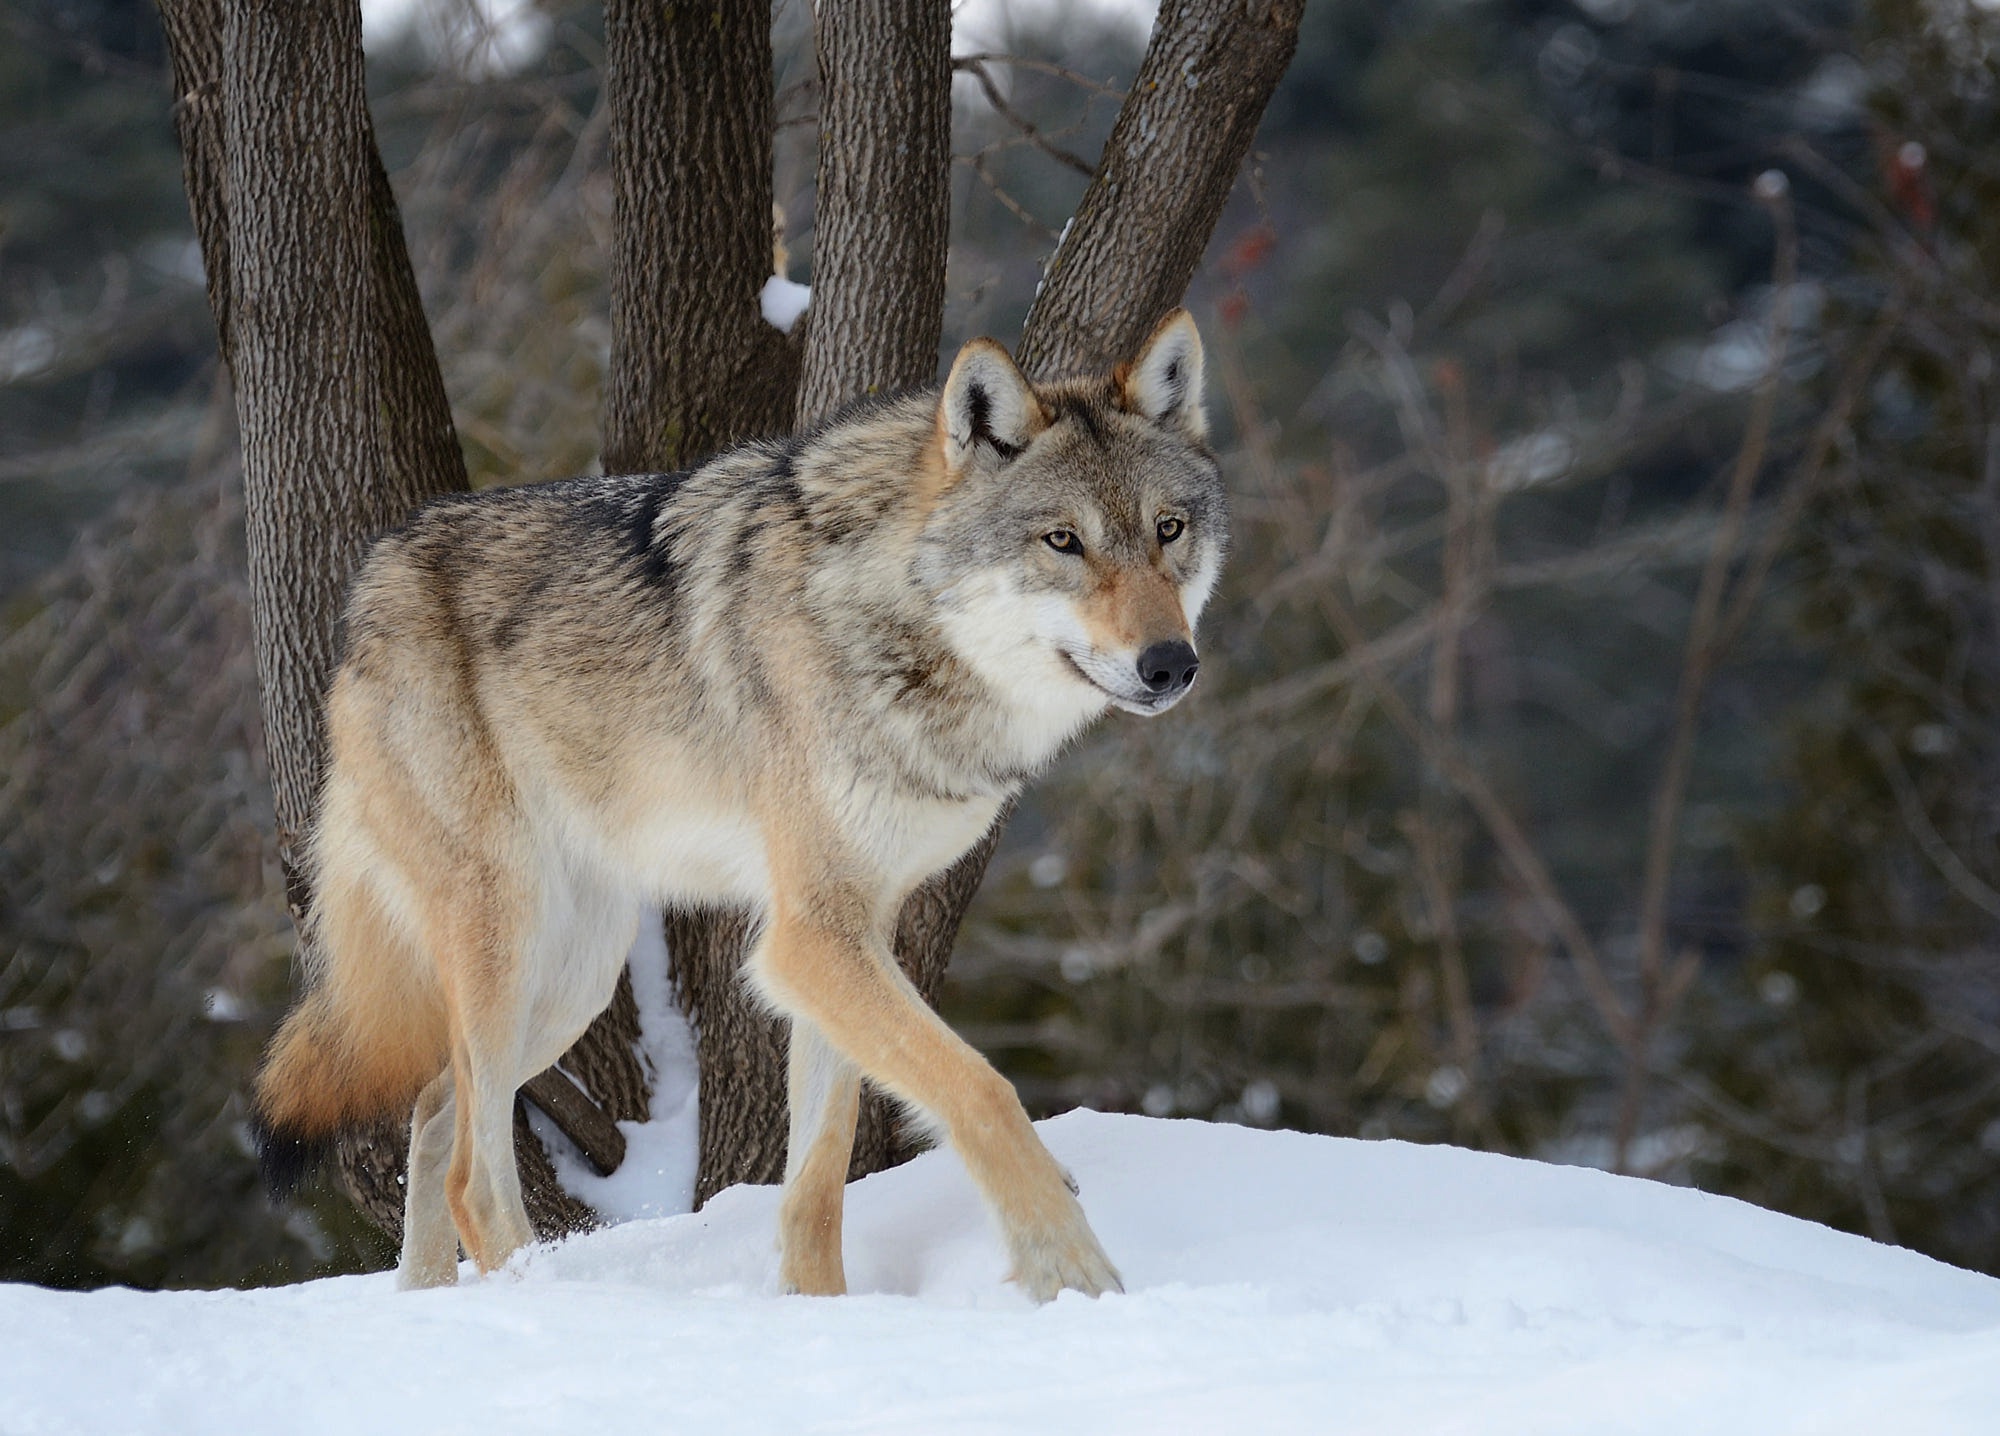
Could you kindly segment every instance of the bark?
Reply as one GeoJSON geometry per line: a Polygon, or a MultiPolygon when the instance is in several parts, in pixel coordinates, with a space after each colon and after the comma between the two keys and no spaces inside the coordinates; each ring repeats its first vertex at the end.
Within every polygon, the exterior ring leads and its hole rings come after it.
{"type": "Polygon", "coordinates": [[[745,910],[711,909],[668,912],[665,935],[680,1001],[696,1033],[700,1088],[695,1203],[699,1207],[718,1191],[738,1183],[770,1184],[782,1179],[787,1135],[785,1028],[744,990],[740,976],[751,921],[745,910]]]}
{"type": "Polygon", "coordinates": [[[949,216],[951,85],[949,0],[848,0],[819,9],[815,39],[822,85],[812,294],[797,412],[798,427],[810,427],[856,397],[928,384],[934,375],[942,327],[949,216]]]}
{"type": "MultiPolygon", "coordinates": [[[[358,9],[339,0],[277,6],[262,0],[162,0],[160,9],[175,73],[175,118],[222,356],[231,373],[242,445],[254,635],[281,864],[295,921],[309,900],[297,861],[311,819],[323,760],[321,706],[337,653],[339,613],[347,583],[373,540],[431,497],[467,489],[467,478],[395,202],[366,107],[358,9]]],[[[627,987],[623,1024],[615,1007],[565,1064],[590,1073],[609,1117],[644,1116],[646,1091],[632,1042],[638,1030],[627,987]]],[[[357,1201],[385,1230],[399,1230],[405,1132],[394,1122],[342,1142],[340,1166],[357,1201]]],[[[529,1203],[543,1234],[574,1229],[592,1214],[560,1189],[546,1155],[523,1127],[520,1157],[529,1203]]],[[[564,1121],[602,1148],[606,1120],[569,1103],[564,1121]]],[[[542,1091],[558,1097],[560,1077],[544,1077],[542,1091]]]]}
{"type": "Polygon", "coordinates": [[[771,226],[773,94],[768,5],[741,0],[704,6],[658,0],[606,0],[605,89],[610,112],[614,221],[610,273],[612,353],[603,425],[603,466],[611,473],[683,468],[743,439],[783,431],[789,424],[797,372],[797,347],[762,319],[760,293],[774,269],[771,226]]]}
{"type": "Polygon", "coordinates": [[[1048,267],[1026,323],[1018,357],[1027,372],[1045,377],[1103,369],[1132,356],[1160,317],[1181,301],[1217,222],[1268,102],[1295,51],[1305,0],[1164,0],[1146,56],[1109,136],[1098,169],[1048,267]]]}
{"type": "MultiPolygon", "coordinates": [[[[605,88],[610,112],[614,221],[610,270],[612,346],[603,424],[604,467],[612,473],[685,468],[736,442],[789,428],[799,368],[799,347],[762,319],[760,292],[774,270],[771,226],[773,98],[768,6],[737,2],[712,9],[638,0],[607,0],[605,88]]],[[[743,992],[739,976],[748,916],[738,911],[670,912],[665,923],[676,991],[697,1033],[701,1088],[699,1201],[737,1180],[769,1181],[782,1172],[785,1125],[782,1030],[743,992]]]]}
{"type": "Polygon", "coordinates": [[[225,367],[232,363],[228,274],[229,244],[224,157],[222,73],[222,0],[161,0],[159,10],[173,70],[174,92],[173,117],[183,156],[184,182],[205,270],[207,294],[218,331],[218,345],[225,367]]]}
{"type": "Polygon", "coordinates": [[[322,758],[319,706],[335,660],[338,613],[348,579],[373,539],[431,496],[468,487],[435,357],[366,111],[358,9],[339,0],[281,5],[240,0],[223,10],[224,170],[227,199],[227,338],[242,442],[254,620],[281,858],[291,875],[313,809],[322,758]]]}

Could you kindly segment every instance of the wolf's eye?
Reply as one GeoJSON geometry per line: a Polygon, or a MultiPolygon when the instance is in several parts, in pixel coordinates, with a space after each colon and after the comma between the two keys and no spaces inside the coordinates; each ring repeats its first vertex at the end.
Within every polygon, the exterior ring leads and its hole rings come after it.
{"type": "Polygon", "coordinates": [[[1058,529],[1044,535],[1044,543],[1059,553],[1078,555],[1082,553],[1082,543],[1073,532],[1065,529],[1058,529]]]}
{"type": "Polygon", "coordinates": [[[1170,544],[1180,537],[1185,530],[1185,524],[1182,519],[1175,517],[1166,517],[1159,520],[1156,526],[1156,531],[1159,542],[1163,545],[1170,544]]]}

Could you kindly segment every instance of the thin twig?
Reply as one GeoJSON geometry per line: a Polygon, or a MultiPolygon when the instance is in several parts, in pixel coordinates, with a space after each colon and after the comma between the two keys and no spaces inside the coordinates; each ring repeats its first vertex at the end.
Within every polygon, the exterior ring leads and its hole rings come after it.
{"type": "Polygon", "coordinates": [[[1032,70],[1062,79],[1093,94],[1120,102],[1124,100],[1126,92],[1112,84],[1095,80],[1071,68],[1049,61],[999,52],[979,52],[953,57],[954,69],[989,64],[1004,64],[1012,67],[1032,70]]]}
{"type": "Polygon", "coordinates": [[[1014,108],[1001,92],[984,64],[980,60],[968,57],[953,59],[953,70],[974,75],[991,107],[1012,125],[1031,144],[1059,162],[1081,174],[1087,179],[1095,175],[1095,167],[1081,157],[1049,140],[1034,122],[1014,108]]]}
{"type": "Polygon", "coordinates": [[[1699,583],[1688,631],[1668,753],[1655,790],[1648,827],[1639,922],[1638,1006],[1614,1139],[1614,1170],[1625,1171],[1642,1110],[1649,1069],[1646,1053],[1657,1025],[1667,1016],[1666,909],[1680,819],[1689,780],[1698,722],[1710,679],[1718,663],[1726,589],[1755,484],[1767,451],[1789,340],[1789,309],[1796,276],[1797,244],[1789,202],[1782,187],[1766,195],[1759,180],[1759,195],[1771,213],[1776,232],[1776,268],[1769,357],[1730,476],[1720,525],[1699,583]]]}
{"type": "Polygon", "coordinates": [[[959,157],[956,162],[969,165],[1000,202],[1024,224],[1032,228],[1052,243],[1058,238],[1056,231],[1041,221],[1016,200],[1000,183],[987,167],[983,153],[975,155],[959,157]]]}
{"type": "Polygon", "coordinates": [[[1757,549],[1733,591],[1729,611],[1720,628],[1717,643],[1723,650],[1733,645],[1750,618],[1754,603],[1810,498],[1816,492],[1836,440],[1846,428],[1870,376],[1904,315],[1904,291],[1899,289],[1879,315],[1865,343],[1843,373],[1832,405],[1816,426],[1805,453],[1764,531],[1757,549]]]}
{"type": "Polygon", "coordinates": [[[1879,727],[1871,725],[1865,730],[1865,740],[1890,787],[1907,828],[1927,858],[1959,895],[1991,916],[2000,917],[2000,893],[1977,876],[1934,826],[1893,742],[1879,727]]]}

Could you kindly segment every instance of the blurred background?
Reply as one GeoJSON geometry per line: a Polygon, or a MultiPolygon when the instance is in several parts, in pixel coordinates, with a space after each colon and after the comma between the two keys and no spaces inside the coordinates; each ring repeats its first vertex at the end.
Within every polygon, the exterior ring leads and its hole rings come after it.
{"type": "MultiPolygon", "coordinates": [[[[1698,1185],[2000,1275],[2000,273],[2000,6],[1966,0],[1312,0],[1298,51],[1190,299],[1211,348],[1211,404],[1234,497],[1235,554],[1204,626],[1202,691],[1166,721],[1111,720],[1032,792],[1008,833],[954,959],[946,1013],[1016,1081],[1036,1115],[1079,1105],[1379,1138],[1449,1142],[1698,1185]]],[[[241,1090],[287,994],[290,949],[260,751],[230,399],[219,373],[181,181],[164,47],[146,0],[0,0],[0,1159],[0,1280],[177,1287],[284,1279],[381,1263],[380,1244],[337,1200],[278,1213],[256,1191],[241,1090]]],[[[508,483],[584,472],[595,464],[610,197],[599,96],[600,10],[562,0],[388,0],[368,7],[374,109],[475,483],[508,483]]],[[[984,3],[958,15],[958,106],[948,349],[979,332],[1011,340],[1145,45],[1145,6],[984,3]]],[[[815,86],[807,5],[777,4],[779,257],[793,280],[811,280],[815,86]]]]}

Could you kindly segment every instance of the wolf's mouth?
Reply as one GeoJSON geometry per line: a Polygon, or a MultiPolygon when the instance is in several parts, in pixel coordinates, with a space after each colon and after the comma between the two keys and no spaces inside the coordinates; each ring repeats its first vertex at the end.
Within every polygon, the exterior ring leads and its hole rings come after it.
{"type": "Polygon", "coordinates": [[[1118,690],[1103,683],[1092,676],[1068,649],[1058,649],[1059,653],[1080,681],[1100,692],[1121,710],[1141,716],[1155,716],[1174,706],[1188,690],[1184,687],[1165,694],[1134,694],[1118,690]]]}

